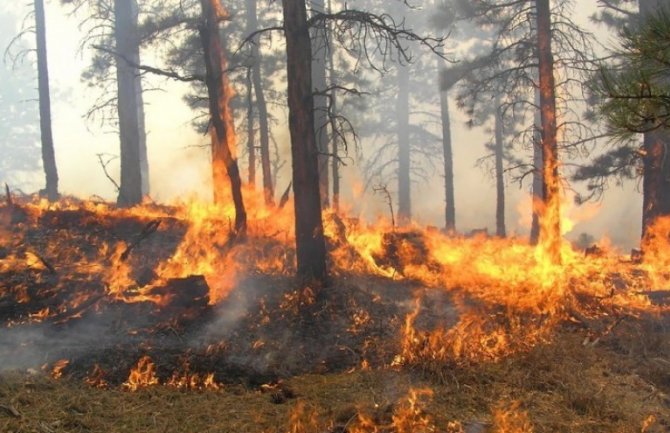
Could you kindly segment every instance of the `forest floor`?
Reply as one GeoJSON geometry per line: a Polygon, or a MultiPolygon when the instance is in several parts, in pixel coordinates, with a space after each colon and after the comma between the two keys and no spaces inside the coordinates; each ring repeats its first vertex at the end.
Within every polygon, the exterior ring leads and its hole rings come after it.
{"type": "MultiPolygon", "coordinates": [[[[511,349],[502,355],[450,361],[431,345],[433,330],[454,328],[462,313],[454,304],[478,305],[481,300],[455,298],[451,293],[429,288],[410,278],[391,278],[359,272],[335,272],[332,287],[321,293],[295,289],[290,271],[250,272],[235,280],[234,288],[219,302],[209,302],[208,280],[196,274],[160,280],[153,271],[180,251],[189,232],[187,224],[164,207],[144,216],[103,211],[84,206],[47,211],[13,204],[0,208],[0,433],[148,432],[389,433],[449,432],[482,433],[657,433],[670,431],[670,315],[660,305],[635,315],[601,308],[591,316],[568,314],[539,339],[524,342],[523,328],[548,321],[546,317],[507,316],[499,305],[473,310],[503,324],[511,349]],[[115,292],[119,276],[130,278],[131,289],[115,292]],[[142,374],[133,382],[132,370],[142,374]]],[[[259,246],[248,244],[268,257],[280,256],[291,262],[289,250],[273,241],[259,246]]],[[[482,338],[480,352],[500,341],[467,332],[464,339],[482,338]]],[[[405,237],[415,256],[423,251],[416,239],[405,237]]],[[[231,253],[225,243],[217,247],[225,258],[231,253]]],[[[579,303],[604,303],[582,296],[579,303]]],[[[667,302],[667,294],[660,292],[659,305],[667,302]]],[[[479,346],[467,341],[458,343],[466,348],[479,346]]],[[[396,263],[396,255],[379,259],[396,263]]]]}
{"type": "Polygon", "coordinates": [[[410,421],[415,432],[457,432],[459,422],[465,432],[560,432],[583,433],[670,432],[670,371],[667,334],[643,328],[641,323],[631,323],[613,337],[595,347],[585,347],[579,334],[569,333],[561,334],[553,344],[537,347],[528,353],[497,362],[447,370],[440,376],[413,370],[391,368],[293,376],[282,381],[279,390],[288,397],[280,400],[268,388],[239,384],[223,386],[221,390],[189,391],[160,386],[129,392],[118,389],[97,389],[74,379],[53,379],[43,374],[5,373],[0,380],[0,431],[8,433],[39,432],[117,432],[122,433],[157,432],[302,432],[401,431],[393,427],[393,417],[407,408],[410,390],[430,390],[430,395],[419,392],[419,401],[410,421]],[[358,413],[369,417],[379,429],[353,429],[359,422],[358,413]]]}

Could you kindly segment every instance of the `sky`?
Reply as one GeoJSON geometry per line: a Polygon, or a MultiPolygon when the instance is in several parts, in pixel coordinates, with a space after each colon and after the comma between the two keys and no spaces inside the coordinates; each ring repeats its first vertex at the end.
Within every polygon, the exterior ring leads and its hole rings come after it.
{"type": "MultiPolygon", "coordinates": [[[[47,39],[52,98],[53,129],[61,192],[85,198],[94,196],[115,200],[115,188],[105,176],[98,161],[97,154],[118,155],[118,138],[110,129],[83,118],[100,90],[88,87],[80,81],[80,75],[87,63],[90,53],[79,50],[81,36],[77,19],[70,16],[57,0],[46,0],[47,39]]],[[[209,190],[209,176],[207,138],[196,134],[191,127],[191,112],[180,99],[186,85],[159,78],[152,78],[144,84],[145,88],[162,88],[145,94],[147,131],[152,197],[155,201],[168,201],[195,196],[206,198],[209,190]]],[[[487,135],[481,130],[470,130],[464,126],[465,117],[454,109],[455,104],[452,100],[453,141],[454,145],[457,228],[463,232],[488,226],[490,232],[495,232],[495,186],[493,180],[474,164],[482,154],[487,135]]],[[[569,216],[580,221],[567,236],[574,238],[584,231],[598,238],[607,238],[625,250],[637,245],[641,223],[641,196],[636,182],[629,182],[621,187],[612,186],[601,203],[575,208],[568,199],[566,206],[569,216]]],[[[430,181],[413,184],[413,213],[418,223],[443,226],[444,216],[443,179],[437,171],[430,181]]],[[[508,231],[522,235],[528,231],[530,203],[528,197],[528,185],[522,186],[507,182],[507,211],[508,231]]],[[[372,195],[365,200],[351,198],[355,195],[353,186],[345,184],[343,196],[350,196],[354,213],[364,213],[368,216],[388,213],[384,197],[372,195]]],[[[595,7],[595,0],[578,0],[584,23],[595,7]]],[[[284,123],[276,135],[281,149],[288,154],[289,138],[284,123]]],[[[22,2],[0,5],[0,9],[11,9],[20,19],[27,10],[22,2]]],[[[3,44],[20,29],[21,20],[17,19],[16,29],[3,29],[0,38],[3,44]]],[[[288,164],[280,175],[277,190],[282,190],[287,183],[290,169],[288,164]]],[[[42,186],[42,173],[35,173],[34,191],[42,186]]],[[[345,169],[351,178],[357,178],[357,167],[351,165],[345,169]]],[[[114,167],[110,172],[118,178],[114,167]]]]}

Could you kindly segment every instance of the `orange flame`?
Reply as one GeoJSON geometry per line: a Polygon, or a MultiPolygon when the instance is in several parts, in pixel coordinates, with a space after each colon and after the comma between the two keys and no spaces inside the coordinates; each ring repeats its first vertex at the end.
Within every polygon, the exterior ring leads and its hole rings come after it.
{"type": "Polygon", "coordinates": [[[55,362],[52,368],[51,373],[52,378],[56,379],[60,379],[63,375],[63,370],[69,365],[70,361],[66,359],[62,359],[60,360],[55,362]]]}
{"type": "Polygon", "coordinates": [[[141,388],[158,385],[159,381],[155,371],[155,365],[149,356],[146,355],[140,358],[136,366],[131,370],[127,381],[122,384],[122,387],[126,390],[134,392],[141,388]]]}

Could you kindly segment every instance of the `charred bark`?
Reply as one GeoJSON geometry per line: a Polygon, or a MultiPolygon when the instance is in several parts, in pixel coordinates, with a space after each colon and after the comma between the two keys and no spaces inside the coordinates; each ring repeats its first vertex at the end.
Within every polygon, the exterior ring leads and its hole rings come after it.
{"type": "Polygon", "coordinates": [[[137,26],[138,10],[136,0],[114,0],[114,9],[115,26],[114,33],[116,45],[116,50],[119,54],[116,58],[117,82],[118,97],[117,102],[120,140],[121,170],[119,195],[117,200],[118,206],[131,206],[141,203],[143,194],[143,183],[141,158],[143,151],[146,156],[146,144],[143,129],[144,125],[141,94],[141,87],[139,70],[124,59],[128,59],[139,65],[139,38],[137,26]]]}
{"type": "MultiPolygon", "coordinates": [[[[449,233],[455,232],[456,228],[455,208],[454,187],[453,154],[452,148],[451,131],[448,92],[446,89],[440,89],[440,96],[441,120],[442,131],[444,176],[445,196],[445,230],[449,233]]],[[[444,70],[440,75],[445,74],[444,70]]]]}
{"type": "MultiPolygon", "coordinates": [[[[319,153],[319,182],[322,207],[329,207],[329,178],[328,155],[329,151],[328,128],[329,119],[328,112],[328,98],[325,92],[327,85],[326,69],[327,53],[327,49],[326,24],[322,24],[311,29],[312,57],[312,83],[314,94],[314,122],[316,142],[319,153]]],[[[323,0],[312,0],[311,4],[314,12],[318,13],[325,13],[325,5],[323,0]]]]}
{"type": "Polygon", "coordinates": [[[405,225],[409,223],[411,219],[411,182],[410,173],[411,165],[410,148],[409,125],[409,67],[405,65],[398,65],[397,73],[398,85],[398,92],[396,112],[397,118],[398,162],[398,221],[399,225],[405,225]]]}
{"type": "Polygon", "coordinates": [[[314,282],[324,286],[327,282],[326,253],[321,208],[319,181],[318,151],[314,130],[314,104],[311,65],[311,41],[307,21],[305,0],[284,0],[283,5],[284,29],[286,38],[289,117],[289,126],[291,141],[295,220],[297,271],[298,278],[304,282],[314,282]]]}
{"type": "Polygon", "coordinates": [[[46,179],[45,193],[49,201],[53,201],[57,200],[59,196],[58,189],[58,178],[52,130],[49,79],[47,55],[45,15],[43,0],[35,0],[36,43],[37,53],[39,106],[42,160],[46,179]]]}
{"type": "Polygon", "coordinates": [[[542,128],[543,205],[540,222],[540,243],[548,254],[548,258],[556,263],[560,262],[561,233],[560,228],[560,191],[558,167],[557,124],[557,119],[555,95],[554,64],[551,43],[551,14],[549,0],[536,0],[537,30],[537,43],[539,67],[540,99],[541,124],[542,128]]]}
{"type": "MultiPolygon", "coordinates": [[[[670,130],[666,128],[660,128],[644,134],[643,143],[643,199],[642,236],[643,240],[648,240],[651,226],[661,217],[670,216],[670,156],[669,152],[670,140],[670,130]]],[[[640,17],[642,22],[653,16],[670,11],[664,2],[657,0],[640,0],[639,5],[640,17]]]]}
{"type": "Polygon", "coordinates": [[[496,235],[500,237],[506,237],[505,209],[505,191],[503,165],[504,137],[503,114],[499,94],[495,99],[496,106],[495,127],[495,166],[496,188],[496,235]]]}
{"type": "Polygon", "coordinates": [[[215,202],[220,203],[224,200],[225,174],[230,182],[232,196],[235,208],[235,230],[237,234],[243,235],[246,229],[246,215],[241,188],[241,179],[237,160],[234,154],[236,143],[232,110],[229,103],[233,93],[226,72],[227,64],[219,31],[219,21],[225,18],[226,14],[218,0],[201,0],[203,20],[199,28],[200,36],[203,48],[206,71],[206,84],[208,92],[210,117],[210,133],[212,144],[212,160],[215,202]]]}
{"type": "MultiPolygon", "coordinates": [[[[266,101],[262,83],[261,58],[257,39],[251,45],[252,69],[252,77],[256,107],[258,112],[261,166],[264,196],[266,205],[274,205],[274,184],[272,175],[270,155],[269,130],[268,114],[266,101]]],[[[247,20],[247,28],[250,33],[258,29],[257,8],[257,0],[247,0],[246,16],[247,20]]]]}

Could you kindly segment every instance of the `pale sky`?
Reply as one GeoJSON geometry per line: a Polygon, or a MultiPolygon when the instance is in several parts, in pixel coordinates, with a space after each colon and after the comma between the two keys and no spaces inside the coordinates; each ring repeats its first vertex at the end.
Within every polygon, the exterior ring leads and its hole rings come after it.
{"type": "MultiPolygon", "coordinates": [[[[115,200],[114,188],[104,175],[97,159],[97,153],[119,154],[117,136],[94,123],[86,122],[82,117],[95,99],[96,89],[88,88],[80,82],[80,74],[87,62],[87,53],[77,53],[81,36],[75,19],[68,16],[57,0],[47,0],[46,16],[48,33],[47,38],[52,96],[53,128],[61,192],[82,197],[101,196],[110,200],[115,200]]],[[[195,194],[207,197],[209,180],[208,151],[195,146],[207,143],[207,138],[195,134],[190,125],[191,113],[181,100],[182,84],[175,84],[160,78],[152,78],[151,83],[165,89],[145,94],[152,198],[158,202],[195,194]]],[[[495,231],[495,187],[492,179],[484,178],[482,170],[473,166],[482,153],[486,135],[480,130],[469,131],[463,126],[464,116],[457,112],[452,100],[453,141],[454,145],[457,228],[462,231],[489,226],[490,233],[495,231]]],[[[582,232],[589,232],[597,237],[606,236],[626,249],[636,244],[640,234],[641,196],[636,190],[637,184],[631,182],[622,188],[612,186],[600,205],[575,210],[591,219],[577,225],[569,236],[575,237],[582,232]]],[[[413,185],[413,213],[419,223],[443,226],[444,216],[443,179],[438,172],[429,183],[413,185]]],[[[525,233],[530,211],[525,186],[521,191],[516,183],[507,185],[507,220],[509,232],[525,233]]],[[[383,197],[372,196],[356,203],[366,203],[372,212],[387,212],[383,197]]],[[[587,17],[594,9],[596,0],[580,0],[578,9],[587,17]]],[[[282,148],[288,149],[288,138],[284,125],[280,125],[284,130],[276,135],[282,148]]],[[[289,172],[286,165],[277,189],[283,189],[289,172]]],[[[0,7],[25,10],[22,2],[0,7]]],[[[36,187],[42,187],[42,172],[36,175],[36,187]]],[[[2,29],[3,41],[8,31],[15,33],[19,29],[2,29]]]]}

